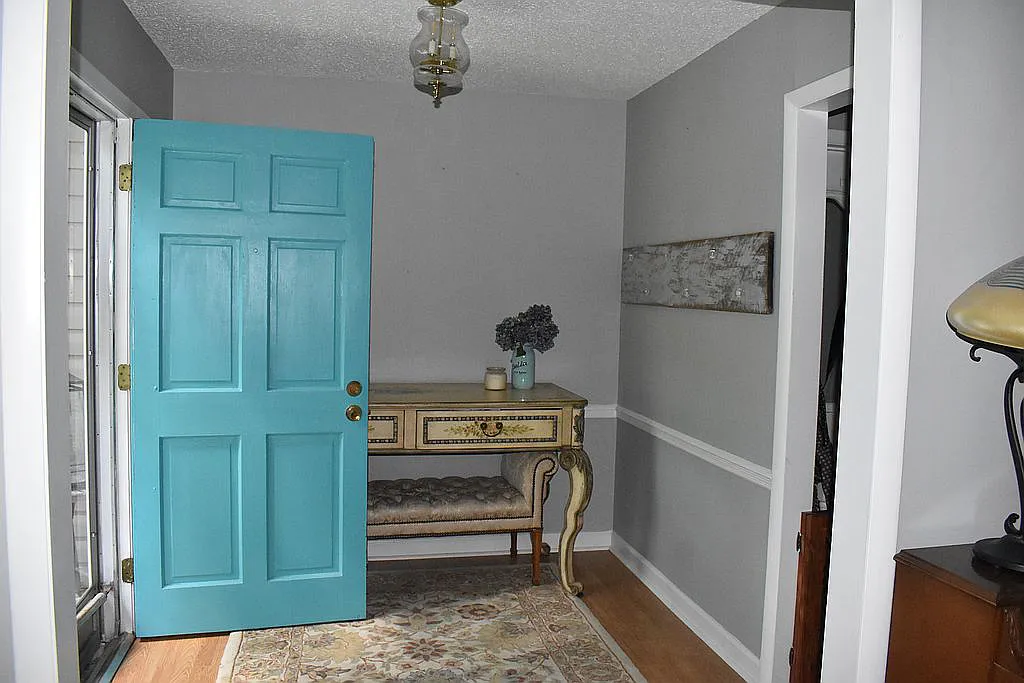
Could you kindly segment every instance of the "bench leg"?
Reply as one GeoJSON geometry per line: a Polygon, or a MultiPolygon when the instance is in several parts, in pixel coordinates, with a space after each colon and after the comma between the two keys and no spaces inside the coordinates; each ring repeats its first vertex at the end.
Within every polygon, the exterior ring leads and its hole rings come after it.
{"type": "Polygon", "coordinates": [[[542,529],[531,529],[532,563],[532,581],[533,585],[540,585],[541,581],[541,569],[540,565],[542,545],[542,529]]]}
{"type": "Polygon", "coordinates": [[[517,557],[517,548],[518,532],[511,532],[510,553],[510,558],[512,562],[515,562],[517,557]]]}

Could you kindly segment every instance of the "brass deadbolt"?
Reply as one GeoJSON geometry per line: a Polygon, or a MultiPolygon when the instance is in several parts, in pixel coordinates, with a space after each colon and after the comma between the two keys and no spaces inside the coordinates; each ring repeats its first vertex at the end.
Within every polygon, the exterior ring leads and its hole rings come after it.
{"type": "Polygon", "coordinates": [[[362,386],[360,382],[353,380],[348,383],[346,389],[347,392],[350,396],[355,397],[359,396],[362,392],[362,386]]]}

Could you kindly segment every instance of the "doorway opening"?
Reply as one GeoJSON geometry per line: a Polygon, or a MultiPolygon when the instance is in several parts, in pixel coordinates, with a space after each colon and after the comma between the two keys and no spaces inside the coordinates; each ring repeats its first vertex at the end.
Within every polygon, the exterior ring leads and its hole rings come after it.
{"type": "Polygon", "coordinates": [[[848,193],[850,168],[850,121],[852,106],[829,112],[825,203],[823,214],[824,250],[822,268],[822,297],[815,444],[811,508],[801,513],[799,534],[797,540],[798,563],[794,617],[793,643],[790,653],[790,683],[820,683],[832,529],[832,512],[835,500],[839,414],[841,403],[841,387],[849,233],[848,193]]]}
{"type": "Polygon", "coordinates": [[[794,631],[798,561],[796,549],[802,513],[813,510],[815,495],[815,456],[822,369],[820,365],[823,327],[824,269],[826,254],[826,232],[823,227],[828,187],[827,175],[829,114],[852,105],[852,69],[845,69],[785,95],[783,212],[778,241],[777,267],[779,274],[778,306],[779,324],[771,501],[759,681],[778,683],[790,680],[789,660],[794,631]]]}

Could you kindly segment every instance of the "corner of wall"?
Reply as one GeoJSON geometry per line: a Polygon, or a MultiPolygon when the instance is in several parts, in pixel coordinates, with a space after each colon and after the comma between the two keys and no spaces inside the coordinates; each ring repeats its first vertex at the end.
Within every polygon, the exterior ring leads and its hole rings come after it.
{"type": "Polygon", "coordinates": [[[106,99],[133,117],[171,118],[173,108],[173,69],[164,55],[150,38],[122,0],[76,0],[72,6],[71,44],[72,50],[72,70],[106,99]]]}

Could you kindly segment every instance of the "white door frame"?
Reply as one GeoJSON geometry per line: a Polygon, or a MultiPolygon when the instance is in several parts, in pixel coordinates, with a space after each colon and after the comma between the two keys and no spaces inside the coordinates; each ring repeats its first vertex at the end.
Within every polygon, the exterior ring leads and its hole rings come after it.
{"type": "Polygon", "coordinates": [[[0,535],[0,609],[0,679],[24,681],[79,681],[69,468],[71,444],[67,414],[67,137],[70,6],[65,2],[0,2],[0,196],[0,373],[0,535]]]}
{"type": "Polygon", "coordinates": [[[763,683],[788,680],[788,656],[793,634],[797,560],[795,545],[802,510],[811,510],[819,375],[824,248],[824,220],[826,193],[828,112],[851,104],[852,70],[848,68],[784,95],[783,210],[777,249],[777,262],[780,274],[777,303],[779,320],[772,481],[769,517],[768,550],[759,679],[763,683]]]}
{"type": "MultiPolygon", "coordinates": [[[[856,0],[854,45],[852,157],[849,254],[837,474],[822,672],[822,681],[873,683],[884,679],[886,662],[900,500],[910,348],[917,215],[921,47],[921,0],[856,0]]],[[[816,230],[800,230],[810,205],[820,197],[818,173],[823,177],[825,120],[819,101],[830,93],[813,91],[822,81],[787,95],[783,217],[780,256],[780,314],[774,457],[760,682],[788,681],[787,657],[792,637],[796,554],[791,550],[801,509],[809,509],[813,458],[815,387],[805,376],[817,377],[820,333],[821,244],[816,230]]],[[[820,207],[814,223],[820,226],[820,207]]]]}
{"type": "MultiPolygon", "coordinates": [[[[96,114],[112,120],[103,124],[104,134],[112,137],[100,147],[108,152],[112,149],[114,155],[106,161],[110,168],[106,176],[97,178],[97,277],[97,396],[109,397],[110,423],[103,425],[101,438],[105,443],[105,450],[114,456],[104,477],[106,505],[101,505],[100,515],[105,525],[100,535],[108,540],[107,551],[116,554],[110,561],[104,560],[103,568],[113,573],[103,577],[103,582],[117,584],[117,605],[109,605],[108,622],[117,627],[119,633],[133,632],[133,585],[121,583],[120,560],[132,556],[128,393],[117,389],[113,381],[118,362],[128,362],[128,249],[130,230],[130,195],[116,188],[117,167],[130,163],[133,119],[113,100],[127,104],[138,118],[146,114],[93,69],[88,79],[72,71],[69,83],[79,99],[96,110],[96,114]],[[103,93],[93,83],[98,81],[104,88],[103,93]],[[101,332],[108,344],[99,342],[101,332]]],[[[72,49],[71,66],[80,65],[87,71],[93,68],[72,49]]]]}
{"type": "MultiPolygon", "coordinates": [[[[104,275],[109,274],[104,293],[110,297],[113,344],[110,366],[129,362],[129,271],[131,194],[111,187],[113,215],[110,243],[104,245],[111,261],[103,263],[104,275]]],[[[86,100],[114,120],[114,168],[131,163],[133,121],[149,116],[73,48],[71,52],[71,84],[86,100]]],[[[114,579],[120,583],[120,561],[133,556],[131,532],[131,470],[129,393],[112,388],[113,420],[112,446],[115,456],[113,501],[116,511],[114,526],[118,572],[114,579]]],[[[133,585],[121,583],[118,593],[118,618],[121,634],[134,632],[134,600],[133,585]]]]}
{"type": "MultiPolygon", "coordinates": [[[[113,244],[114,350],[114,364],[130,363],[129,305],[130,273],[129,269],[131,194],[116,189],[113,244]]],[[[116,499],[118,508],[117,531],[118,551],[122,559],[133,557],[131,529],[131,461],[130,438],[130,399],[128,391],[114,391],[115,449],[117,464],[116,499]]],[[[117,166],[131,163],[133,119],[119,118],[117,122],[115,153],[117,166]]],[[[132,584],[123,584],[119,593],[120,625],[123,633],[134,632],[134,593],[132,584]]]]}
{"type": "Polygon", "coordinates": [[[884,680],[888,641],[900,501],[909,367],[917,220],[920,119],[922,0],[857,0],[856,14],[850,234],[840,433],[822,674],[822,681],[873,683],[884,680]]]}

